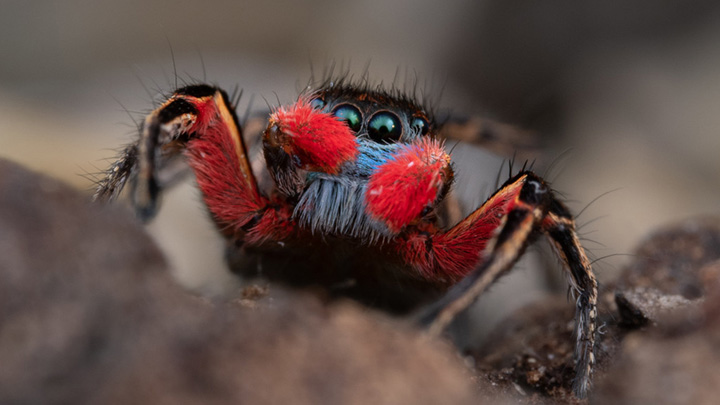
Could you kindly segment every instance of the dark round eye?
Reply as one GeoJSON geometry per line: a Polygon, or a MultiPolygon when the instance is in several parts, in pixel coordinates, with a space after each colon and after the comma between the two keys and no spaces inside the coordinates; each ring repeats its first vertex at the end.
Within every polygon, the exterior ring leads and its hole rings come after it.
{"type": "Polygon", "coordinates": [[[373,141],[380,143],[391,143],[399,140],[402,134],[402,126],[400,120],[396,114],[387,111],[383,111],[375,114],[368,122],[368,134],[373,141]]]}
{"type": "Polygon", "coordinates": [[[417,132],[421,135],[425,135],[428,133],[429,129],[429,124],[426,119],[419,117],[417,117],[412,120],[411,126],[413,130],[417,132]]]}
{"type": "Polygon", "coordinates": [[[310,102],[311,107],[317,110],[318,110],[322,109],[325,105],[325,103],[322,99],[318,98],[314,98],[316,99],[312,99],[310,102]]]}
{"type": "Polygon", "coordinates": [[[333,114],[338,118],[345,122],[349,126],[352,131],[356,132],[360,130],[362,122],[362,114],[358,108],[350,104],[343,104],[333,109],[333,114]]]}

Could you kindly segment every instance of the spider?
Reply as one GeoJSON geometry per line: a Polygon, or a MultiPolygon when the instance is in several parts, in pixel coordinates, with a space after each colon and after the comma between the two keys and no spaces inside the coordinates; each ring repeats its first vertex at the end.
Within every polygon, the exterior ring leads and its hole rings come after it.
{"type": "Polygon", "coordinates": [[[403,314],[428,303],[416,318],[433,335],[440,334],[457,315],[471,304],[493,281],[511,269],[528,244],[541,234],[548,238],[561,260],[576,300],[575,332],[576,336],[574,394],[586,397],[594,362],[596,323],[597,282],[575,230],[573,216],[542,178],[526,169],[510,177],[490,198],[466,217],[448,227],[444,203],[453,182],[453,163],[439,135],[441,129],[429,112],[404,92],[329,80],[314,89],[305,91],[294,104],[277,108],[270,115],[261,139],[267,170],[257,175],[251,166],[243,133],[229,95],[219,88],[201,83],[176,89],[141,125],[139,140],[129,145],[99,183],[94,199],[103,201],[115,199],[127,183],[137,216],[147,221],[155,214],[162,189],[168,184],[167,173],[178,159],[188,162],[212,219],[228,243],[227,258],[231,269],[249,277],[262,270],[262,276],[294,285],[322,286],[325,294],[351,297],[372,306],[403,314]]]}

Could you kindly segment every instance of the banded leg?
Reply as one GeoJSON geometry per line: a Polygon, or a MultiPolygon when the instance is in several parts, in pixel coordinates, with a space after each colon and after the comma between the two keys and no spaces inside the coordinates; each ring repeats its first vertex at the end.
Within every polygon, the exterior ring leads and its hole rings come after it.
{"type": "MultiPolygon", "coordinates": [[[[137,180],[138,170],[138,151],[140,139],[124,148],[118,160],[105,172],[105,177],[98,181],[92,200],[99,202],[108,202],[117,200],[128,182],[132,183],[137,180]]],[[[161,151],[161,155],[156,166],[156,181],[159,191],[170,187],[185,177],[189,170],[188,166],[179,148],[168,148],[161,151]]],[[[146,220],[150,219],[152,215],[142,219],[146,220]]]]}
{"type": "Polygon", "coordinates": [[[147,116],[142,126],[140,139],[126,149],[121,159],[111,168],[107,177],[101,181],[95,195],[96,200],[115,199],[130,178],[131,198],[137,214],[143,220],[149,220],[157,211],[157,202],[163,186],[162,175],[173,162],[184,156],[194,173],[206,204],[219,228],[228,236],[243,236],[248,232],[254,241],[281,236],[292,228],[288,210],[280,204],[273,204],[260,193],[250,166],[241,130],[226,93],[216,88],[205,85],[194,85],[179,89],[157,109],[147,116]]]}
{"type": "Polygon", "coordinates": [[[576,299],[575,334],[577,340],[575,350],[576,368],[576,374],[573,386],[574,393],[582,398],[588,390],[593,367],[595,362],[595,355],[594,351],[597,320],[597,302],[598,298],[597,281],[592,271],[590,262],[579,242],[575,229],[575,223],[568,209],[559,201],[554,199],[546,216],[542,222],[542,229],[549,239],[556,252],[561,259],[568,276],[568,281],[572,288],[573,295],[576,299]]]}
{"type": "Polygon", "coordinates": [[[439,129],[439,134],[441,138],[457,140],[484,148],[493,152],[500,156],[515,157],[521,160],[531,160],[538,156],[543,145],[538,133],[505,123],[490,119],[477,116],[471,116],[464,119],[459,119],[455,117],[449,117],[439,129]]]}
{"type": "Polygon", "coordinates": [[[576,321],[575,329],[577,337],[574,391],[579,398],[586,396],[594,361],[594,348],[596,325],[597,284],[588,260],[574,230],[574,223],[567,209],[555,198],[547,185],[533,173],[523,172],[512,179],[474,213],[446,233],[433,236],[431,254],[436,262],[441,258],[447,262],[463,262],[470,257],[466,252],[452,253],[452,249],[446,249],[448,244],[453,247],[455,239],[466,240],[468,235],[481,236],[491,229],[489,238],[476,240],[476,245],[484,247],[479,266],[451,289],[445,296],[422,313],[419,322],[428,328],[430,334],[439,335],[457,315],[469,306],[496,280],[510,269],[522,254],[535,235],[541,232],[548,236],[562,259],[573,291],[577,296],[576,321]]]}
{"type": "Polygon", "coordinates": [[[106,202],[116,200],[121,192],[124,188],[128,180],[136,175],[138,141],[127,146],[121,155],[120,159],[114,163],[105,173],[105,177],[98,182],[95,192],[92,197],[93,201],[106,202]]]}

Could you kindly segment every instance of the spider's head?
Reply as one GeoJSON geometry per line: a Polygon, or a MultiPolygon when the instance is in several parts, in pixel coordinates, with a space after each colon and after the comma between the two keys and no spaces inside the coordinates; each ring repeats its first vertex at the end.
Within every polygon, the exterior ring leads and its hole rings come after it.
{"type": "Polygon", "coordinates": [[[278,108],[271,116],[263,138],[264,151],[268,166],[279,189],[286,195],[295,195],[302,191],[307,172],[323,173],[337,175],[342,173],[365,178],[402,146],[413,144],[426,137],[435,138],[435,123],[431,116],[409,97],[399,92],[390,92],[379,89],[372,90],[351,85],[332,84],[303,94],[295,104],[278,108]]]}
{"type": "MultiPolygon", "coordinates": [[[[447,191],[453,176],[449,157],[435,137],[435,123],[427,112],[408,97],[379,90],[371,90],[348,86],[330,85],[302,95],[294,105],[280,108],[272,114],[263,138],[264,151],[269,170],[280,192],[297,201],[301,211],[305,204],[313,211],[311,220],[322,225],[335,220],[323,218],[337,209],[357,217],[377,234],[385,235],[394,234],[435,205],[447,191]],[[412,190],[395,190],[391,203],[385,200],[396,183],[408,184],[412,190]],[[418,185],[407,179],[418,179],[418,185]],[[386,194],[377,198],[383,188],[386,194]],[[321,212],[327,206],[327,215],[321,212]],[[345,204],[340,210],[337,204],[345,204]]],[[[349,230],[361,234],[367,233],[356,229],[336,229],[331,225],[329,231],[344,233],[349,230]]]]}
{"type": "Polygon", "coordinates": [[[345,123],[355,136],[383,145],[403,143],[409,143],[419,138],[433,133],[435,124],[429,114],[412,100],[399,92],[395,94],[381,90],[371,90],[348,86],[329,86],[310,93],[309,98],[311,105],[320,111],[331,114],[345,123]]]}

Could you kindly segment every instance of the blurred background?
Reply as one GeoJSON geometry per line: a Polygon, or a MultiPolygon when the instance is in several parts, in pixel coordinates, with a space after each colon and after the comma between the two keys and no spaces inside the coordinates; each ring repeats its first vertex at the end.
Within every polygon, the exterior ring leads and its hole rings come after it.
{"type": "MultiPolygon", "coordinates": [[[[536,130],[545,145],[536,167],[541,175],[552,162],[558,162],[548,176],[579,216],[586,245],[595,257],[610,256],[595,263],[602,282],[611,279],[643,236],[660,226],[695,215],[720,214],[720,7],[716,1],[648,0],[592,2],[565,0],[326,1],[316,0],[245,1],[93,0],[0,0],[0,155],[90,191],[94,185],[86,175],[106,169],[121,146],[133,140],[135,124],[162,94],[173,89],[175,80],[205,80],[231,90],[237,86],[245,91],[239,114],[251,103],[253,111],[293,100],[310,77],[311,65],[317,73],[333,62],[349,64],[351,72],[362,73],[369,62],[371,80],[391,84],[397,74],[418,81],[444,114],[481,115],[536,130]]],[[[208,220],[191,180],[166,194],[160,216],[149,227],[167,254],[181,282],[197,292],[218,296],[237,287],[237,281],[226,273],[222,257],[223,245],[208,220]]],[[[489,325],[499,314],[498,308],[509,310],[546,294],[548,281],[535,264],[554,260],[532,249],[517,271],[499,283],[475,311],[489,325]]],[[[467,208],[478,206],[491,192],[503,158],[475,148],[462,146],[455,149],[460,188],[467,208]]]]}

